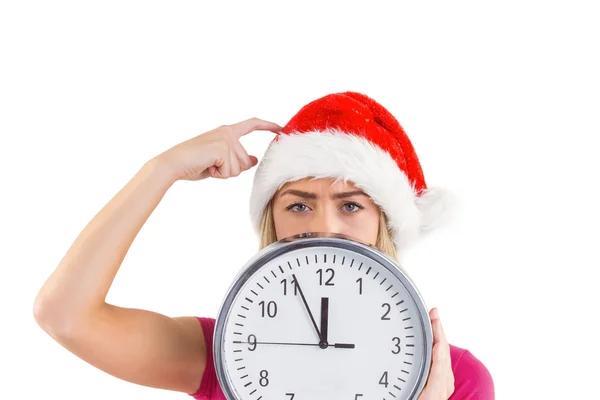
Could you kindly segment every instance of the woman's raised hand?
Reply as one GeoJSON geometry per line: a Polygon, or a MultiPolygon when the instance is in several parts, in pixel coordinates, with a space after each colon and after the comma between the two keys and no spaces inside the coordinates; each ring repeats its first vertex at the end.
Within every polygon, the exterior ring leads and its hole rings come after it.
{"type": "Polygon", "coordinates": [[[266,130],[277,133],[283,128],[275,123],[256,118],[252,118],[232,125],[224,125],[180,143],[155,157],[172,175],[175,180],[187,180],[196,181],[211,177],[223,179],[237,176],[242,172],[251,168],[258,163],[257,157],[249,155],[239,141],[241,137],[255,130],[266,130]]]}

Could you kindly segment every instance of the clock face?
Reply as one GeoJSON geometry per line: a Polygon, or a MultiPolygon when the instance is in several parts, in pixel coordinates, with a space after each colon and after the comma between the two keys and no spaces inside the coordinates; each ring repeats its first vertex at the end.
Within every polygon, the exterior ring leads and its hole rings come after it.
{"type": "Polygon", "coordinates": [[[220,384],[230,398],[259,400],[284,399],[294,400],[345,399],[354,400],[383,399],[394,400],[411,398],[422,389],[429,370],[432,336],[428,313],[415,286],[398,267],[368,247],[342,239],[305,239],[285,244],[249,264],[232,286],[220,310],[215,336],[215,356],[220,384]]]}

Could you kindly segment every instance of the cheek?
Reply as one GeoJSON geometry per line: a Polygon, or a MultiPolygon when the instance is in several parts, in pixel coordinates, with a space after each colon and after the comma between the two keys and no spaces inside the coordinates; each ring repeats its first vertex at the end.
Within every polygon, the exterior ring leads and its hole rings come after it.
{"type": "Polygon", "coordinates": [[[346,228],[347,233],[365,242],[373,244],[376,243],[379,230],[379,210],[364,210],[365,212],[361,213],[360,216],[356,216],[352,218],[348,218],[346,228]]]}
{"type": "Polygon", "coordinates": [[[274,211],[273,216],[274,225],[276,234],[277,240],[281,240],[281,239],[305,232],[305,228],[302,222],[302,218],[299,218],[290,212],[286,211],[274,211]]]}

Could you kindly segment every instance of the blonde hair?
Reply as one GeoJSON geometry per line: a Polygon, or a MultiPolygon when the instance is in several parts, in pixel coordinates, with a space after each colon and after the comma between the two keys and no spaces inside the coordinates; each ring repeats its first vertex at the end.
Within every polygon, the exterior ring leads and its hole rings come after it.
{"type": "MultiPolygon", "coordinates": [[[[387,217],[382,209],[380,209],[379,228],[377,240],[374,246],[378,249],[391,257],[395,260],[398,260],[397,255],[396,248],[392,238],[392,233],[387,224],[387,217]]],[[[259,247],[262,249],[271,244],[277,241],[273,215],[273,210],[272,199],[266,206],[261,219],[259,231],[260,242],[259,247]]]]}

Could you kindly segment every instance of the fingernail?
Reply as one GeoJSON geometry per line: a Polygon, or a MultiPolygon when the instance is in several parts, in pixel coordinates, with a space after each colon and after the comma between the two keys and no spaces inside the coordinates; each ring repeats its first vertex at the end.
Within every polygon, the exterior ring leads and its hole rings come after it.
{"type": "Polygon", "coordinates": [[[433,311],[434,317],[435,318],[439,318],[439,312],[438,308],[434,308],[434,313],[433,311]]]}

